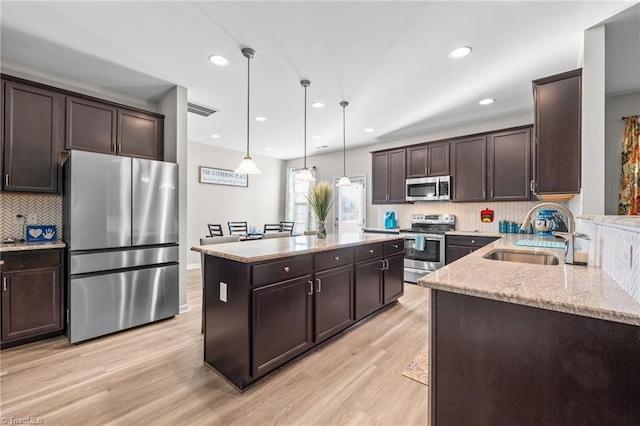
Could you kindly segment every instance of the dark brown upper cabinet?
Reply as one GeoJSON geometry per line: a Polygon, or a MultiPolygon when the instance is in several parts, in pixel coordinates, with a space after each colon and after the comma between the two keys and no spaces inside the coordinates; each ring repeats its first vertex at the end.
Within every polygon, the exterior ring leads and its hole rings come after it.
{"type": "Polygon", "coordinates": [[[77,98],[68,96],[66,99],[66,122],[65,147],[67,150],[76,149],[100,153],[114,154],[116,150],[117,108],[113,106],[81,98],[77,98]]]}
{"type": "Polygon", "coordinates": [[[2,163],[3,171],[2,190],[9,192],[46,193],[60,193],[59,177],[60,173],[58,162],[63,127],[61,123],[62,111],[62,96],[55,92],[10,81],[3,81],[3,112],[2,163]]]}
{"type": "Polygon", "coordinates": [[[118,115],[117,154],[149,159],[163,159],[163,142],[162,138],[163,130],[163,120],[155,116],[133,111],[118,109],[118,115]]]}
{"type": "Polygon", "coordinates": [[[534,160],[532,188],[540,199],[552,199],[571,198],[572,194],[580,193],[581,177],[581,79],[582,69],[564,73],[533,81],[534,111],[534,160]]]}
{"type": "Polygon", "coordinates": [[[525,201],[531,198],[530,184],[531,174],[531,127],[527,127],[510,131],[490,134],[487,137],[487,153],[488,162],[487,184],[488,188],[487,201],[525,201]]]}
{"type": "Polygon", "coordinates": [[[436,142],[407,148],[407,178],[411,178],[448,175],[450,171],[449,164],[449,141],[445,142],[436,142]]]}
{"type": "Polygon", "coordinates": [[[486,201],[486,174],[487,166],[486,155],[487,137],[482,135],[451,141],[451,157],[452,175],[453,201],[486,201]]]}
{"type": "Polygon", "coordinates": [[[405,197],[406,179],[406,149],[402,148],[388,151],[376,152],[372,154],[372,169],[373,177],[372,204],[393,204],[406,203],[405,197]]]}

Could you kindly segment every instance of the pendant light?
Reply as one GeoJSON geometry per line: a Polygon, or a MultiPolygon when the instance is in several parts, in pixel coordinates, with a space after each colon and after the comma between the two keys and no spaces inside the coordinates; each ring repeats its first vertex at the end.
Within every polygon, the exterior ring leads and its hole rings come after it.
{"type": "Polygon", "coordinates": [[[306,127],[307,121],[307,87],[312,83],[308,80],[301,80],[300,83],[304,90],[304,164],[303,169],[298,172],[295,179],[298,181],[312,182],[316,180],[311,173],[307,167],[306,160],[306,137],[307,131],[306,127]]]}
{"type": "Polygon", "coordinates": [[[346,137],[345,110],[347,105],[348,107],[348,102],[344,101],[340,101],[340,105],[343,109],[343,176],[339,180],[336,186],[341,187],[346,186],[350,186],[352,185],[349,179],[346,174],[346,137]]]}
{"type": "Polygon", "coordinates": [[[253,57],[256,50],[246,47],[241,49],[242,54],[247,58],[247,153],[237,169],[235,169],[235,173],[252,174],[257,174],[261,173],[253,160],[250,156],[249,151],[250,110],[250,61],[253,57]]]}

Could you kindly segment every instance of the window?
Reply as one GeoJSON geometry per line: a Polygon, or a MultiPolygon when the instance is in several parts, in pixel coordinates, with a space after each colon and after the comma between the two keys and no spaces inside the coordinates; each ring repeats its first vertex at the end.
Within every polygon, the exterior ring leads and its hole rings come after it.
{"type": "MultiPolygon", "coordinates": [[[[294,228],[293,232],[301,234],[308,230],[315,229],[313,222],[313,214],[308,204],[307,196],[312,182],[295,181],[295,175],[301,169],[287,169],[286,184],[285,207],[285,220],[295,222],[294,228]]],[[[315,178],[315,167],[308,168],[315,178]]]]}

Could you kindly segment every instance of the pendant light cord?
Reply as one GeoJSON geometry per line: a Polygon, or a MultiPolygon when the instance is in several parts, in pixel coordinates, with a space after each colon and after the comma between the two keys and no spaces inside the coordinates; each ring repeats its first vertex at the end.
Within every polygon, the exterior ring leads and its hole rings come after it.
{"type": "Polygon", "coordinates": [[[250,62],[252,55],[246,55],[248,61],[247,68],[247,156],[249,156],[250,124],[250,62]]]}
{"type": "Polygon", "coordinates": [[[343,110],[343,175],[346,176],[346,127],[345,112],[347,105],[348,107],[348,102],[344,101],[340,101],[340,106],[342,106],[343,110]]]}
{"type": "Polygon", "coordinates": [[[307,133],[307,89],[308,85],[304,85],[304,166],[305,170],[307,168],[306,159],[306,147],[307,143],[306,139],[307,133]]]}

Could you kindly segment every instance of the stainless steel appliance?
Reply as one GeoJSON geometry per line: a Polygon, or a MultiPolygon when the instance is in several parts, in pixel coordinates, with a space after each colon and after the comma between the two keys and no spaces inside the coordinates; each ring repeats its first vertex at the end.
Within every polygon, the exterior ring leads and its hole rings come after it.
{"type": "Polygon", "coordinates": [[[450,176],[439,176],[435,177],[416,178],[406,179],[406,201],[445,201],[451,199],[451,188],[450,184],[451,178],[450,176]]]}
{"type": "Polygon", "coordinates": [[[67,289],[67,337],[73,343],[177,315],[179,307],[178,292],[178,164],[80,151],[72,151],[64,166],[65,180],[63,203],[64,240],[68,246],[67,289]]]}
{"type": "Polygon", "coordinates": [[[419,278],[445,265],[445,232],[455,230],[456,216],[447,214],[413,214],[411,220],[411,228],[407,229],[401,229],[400,233],[405,239],[404,278],[406,282],[416,283],[419,278]]]}

